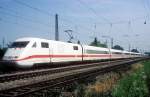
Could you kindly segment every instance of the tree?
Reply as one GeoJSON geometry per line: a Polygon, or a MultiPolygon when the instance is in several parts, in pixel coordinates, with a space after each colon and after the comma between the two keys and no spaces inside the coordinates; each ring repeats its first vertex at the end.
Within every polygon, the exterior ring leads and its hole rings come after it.
{"type": "Polygon", "coordinates": [[[0,59],[2,59],[2,56],[3,58],[5,51],[6,53],[7,48],[0,48],[0,59]]]}
{"type": "Polygon", "coordinates": [[[150,52],[145,52],[144,54],[148,55],[149,56],[150,56],[150,52]]]}
{"type": "Polygon", "coordinates": [[[140,52],[136,49],[132,49],[131,52],[139,53],[140,52]]]}
{"type": "Polygon", "coordinates": [[[78,39],[77,44],[80,44],[80,41],[78,39]]]}
{"type": "Polygon", "coordinates": [[[102,43],[99,42],[101,41],[98,41],[96,37],[95,37],[93,42],[90,43],[90,47],[91,46],[103,47],[107,48],[107,45],[102,43]]]}
{"type": "Polygon", "coordinates": [[[123,50],[124,50],[123,47],[120,46],[120,45],[116,45],[111,49],[123,50]]]}

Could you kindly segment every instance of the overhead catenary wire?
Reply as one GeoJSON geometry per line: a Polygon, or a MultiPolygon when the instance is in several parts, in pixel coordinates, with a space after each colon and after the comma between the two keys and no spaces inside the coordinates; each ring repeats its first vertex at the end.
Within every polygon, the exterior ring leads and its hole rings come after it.
{"type": "MultiPolygon", "coordinates": [[[[54,14],[52,14],[39,8],[32,6],[31,5],[18,0],[14,0],[15,2],[19,4],[27,7],[39,12],[44,14],[50,16],[54,17],[54,14]]],[[[58,17],[62,19],[60,20],[70,23],[74,23],[72,21],[65,19],[61,17],[58,17]]]]}
{"type": "Polygon", "coordinates": [[[148,21],[150,18],[150,4],[149,0],[147,0],[147,3],[146,3],[148,7],[148,11],[149,9],[147,16],[148,21]]]}
{"type": "MultiPolygon", "coordinates": [[[[18,0],[14,0],[16,3],[29,8],[34,10],[35,11],[36,11],[49,16],[54,16],[54,15],[43,10],[39,8],[33,6],[24,2],[18,0]]],[[[75,23],[67,19],[65,19],[61,17],[58,17],[61,19],[58,21],[63,21],[67,23],[77,25],[82,29],[86,30],[87,32],[92,31],[93,33],[93,30],[89,28],[79,24],[75,24],[75,23]]],[[[79,34],[80,34],[80,33],[79,32],[79,34]]]]}
{"type": "MultiPolygon", "coordinates": [[[[106,23],[102,23],[98,22],[98,24],[110,24],[108,25],[113,24],[121,24],[128,23],[128,20],[117,21],[115,22],[111,22],[107,19],[101,16],[99,16],[93,8],[88,6],[87,4],[80,0],[77,0],[79,3],[83,5],[87,8],[89,9],[87,10],[89,10],[95,14],[95,16],[100,17],[102,18],[100,19],[104,19],[102,20],[106,21],[106,23]]],[[[32,9],[36,11],[46,15],[51,16],[53,17],[54,15],[50,13],[39,8],[38,8],[26,3],[19,0],[14,0],[15,2],[21,5],[32,9]]],[[[75,23],[67,19],[65,19],[61,17],[60,18],[61,20],[59,21],[62,21],[73,24],[75,23]]],[[[84,27],[82,25],[78,25],[81,27],[92,31],[90,28],[84,27]]]]}
{"type": "MultiPolygon", "coordinates": [[[[97,12],[91,7],[86,4],[86,3],[81,0],[77,0],[80,4],[84,6],[96,16],[96,17],[101,17],[102,20],[103,19],[107,24],[111,24],[111,22],[107,19],[97,14],[97,12]]],[[[104,24],[104,23],[103,22],[103,24],[104,24]]],[[[99,18],[99,19],[100,19],[100,18],[99,18]]]]}
{"type": "Polygon", "coordinates": [[[27,7],[37,11],[44,14],[53,16],[53,14],[51,14],[48,12],[36,7],[34,7],[29,4],[23,2],[19,0],[12,0],[15,2],[19,4],[27,7]]]}
{"type": "Polygon", "coordinates": [[[147,14],[149,13],[150,9],[148,8],[150,8],[149,4],[149,0],[142,0],[144,8],[147,14]]]}
{"type": "Polygon", "coordinates": [[[147,19],[149,19],[149,11],[150,11],[149,7],[150,9],[149,5],[149,1],[147,0],[141,0],[142,3],[145,11],[146,13],[144,24],[146,24],[147,19]]]}
{"type": "Polygon", "coordinates": [[[149,9],[150,12],[150,4],[149,0],[145,0],[148,2],[146,3],[149,9]]]}
{"type": "MultiPolygon", "coordinates": [[[[50,13],[39,8],[38,8],[26,3],[19,0],[14,0],[16,3],[29,8],[41,13],[46,15],[54,17],[54,15],[50,13]]],[[[72,24],[76,26],[76,25],[81,26],[79,27],[88,31],[91,30],[89,31],[94,31],[89,28],[85,27],[82,25],[76,24],[73,22],[67,19],[65,19],[61,17],[59,17],[60,19],[60,21],[64,21],[64,22],[72,24]]]]}
{"type": "Polygon", "coordinates": [[[39,29],[38,27],[34,27],[30,25],[28,25],[21,23],[11,21],[7,19],[7,20],[0,17],[0,22],[8,23],[11,24],[9,23],[21,26],[25,28],[34,30],[35,32],[35,30],[40,31],[44,32],[42,31],[46,32],[50,32],[49,31],[44,29],[44,30],[39,29]]]}
{"type": "MultiPolygon", "coordinates": [[[[15,2],[21,5],[32,9],[41,13],[49,16],[50,14],[50,16],[54,16],[54,15],[50,13],[39,8],[33,6],[33,5],[25,3],[25,2],[18,0],[14,0],[15,2]]],[[[110,21],[108,20],[104,18],[104,19],[107,23],[111,25],[111,24],[115,24],[128,23],[128,21],[127,20],[121,21],[117,21],[112,23],[108,22],[110,21]]],[[[79,25],[78,23],[78,26],[82,29],[84,29],[88,31],[91,30],[89,31],[95,32],[93,30],[87,27],[82,26],[84,25],[79,25]]],[[[70,20],[66,19],[63,19],[61,16],[60,18],[61,20],[59,21],[63,21],[68,23],[75,24],[75,23],[70,20]]],[[[90,7],[89,10],[90,10],[97,16],[98,16],[96,12],[93,8],[90,7]]],[[[134,20],[133,18],[131,22],[134,21],[140,20],[138,19],[134,20]]],[[[79,0],[77,1],[81,1],[81,2],[83,1],[79,0]]],[[[142,17],[141,19],[143,19],[142,17]]],[[[77,24],[76,23],[76,25],[77,25],[77,24]]]]}
{"type": "MultiPolygon", "coordinates": [[[[128,18],[127,20],[123,20],[112,22],[110,21],[106,18],[97,14],[97,12],[91,7],[81,0],[77,0],[80,4],[84,6],[90,11],[97,17],[101,17],[98,19],[101,19],[105,21],[105,23],[98,22],[98,24],[110,24],[108,25],[114,24],[112,25],[117,24],[128,24],[128,18]]],[[[144,20],[145,18],[145,16],[142,17],[141,16],[138,20],[138,17],[134,18],[131,20],[129,21],[133,22],[141,20],[144,20]]]]}
{"type": "Polygon", "coordinates": [[[18,15],[13,14],[6,12],[0,10],[0,12],[8,16],[14,17],[18,18],[27,22],[36,23],[37,25],[37,23],[44,26],[45,28],[46,26],[49,27],[49,25],[43,23],[39,21],[38,21],[28,18],[18,15]]]}

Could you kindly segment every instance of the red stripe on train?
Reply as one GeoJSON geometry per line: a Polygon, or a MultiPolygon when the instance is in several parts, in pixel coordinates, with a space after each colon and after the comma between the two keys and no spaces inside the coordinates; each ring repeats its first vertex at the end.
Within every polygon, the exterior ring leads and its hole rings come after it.
{"type": "Polygon", "coordinates": [[[105,54],[101,55],[33,55],[20,59],[15,60],[15,61],[19,61],[31,59],[36,58],[65,58],[78,57],[83,57],[81,56],[86,57],[110,57],[112,56],[108,54],[105,54]]]}

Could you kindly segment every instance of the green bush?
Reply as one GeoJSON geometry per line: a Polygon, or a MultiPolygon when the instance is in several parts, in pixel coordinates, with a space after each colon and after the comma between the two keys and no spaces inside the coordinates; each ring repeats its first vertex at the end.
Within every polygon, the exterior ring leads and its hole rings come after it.
{"type": "Polygon", "coordinates": [[[127,76],[120,80],[119,84],[113,89],[112,94],[113,97],[149,97],[148,94],[148,90],[146,82],[146,75],[144,71],[144,68],[140,68],[140,69],[131,75],[129,76],[127,76]]]}
{"type": "Polygon", "coordinates": [[[144,69],[146,76],[146,82],[148,87],[149,93],[150,96],[150,61],[146,61],[142,63],[144,64],[144,69]]]}
{"type": "Polygon", "coordinates": [[[76,97],[150,97],[149,95],[150,95],[149,93],[150,89],[150,61],[147,61],[143,62],[144,66],[142,65],[140,65],[140,68],[134,71],[135,72],[131,74],[126,76],[122,79],[119,81],[118,85],[115,86],[111,92],[109,91],[108,91],[105,93],[97,92],[93,89],[87,89],[86,86],[82,85],[79,86],[76,90],[76,97]]]}
{"type": "Polygon", "coordinates": [[[75,91],[75,97],[84,97],[85,93],[85,85],[81,84],[82,85],[78,85],[77,89],[75,91]]]}
{"type": "Polygon", "coordinates": [[[5,51],[6,53],[7,48],[2,48],[4,49],[0,48],[0,61],[4,55],[5,51]]]}

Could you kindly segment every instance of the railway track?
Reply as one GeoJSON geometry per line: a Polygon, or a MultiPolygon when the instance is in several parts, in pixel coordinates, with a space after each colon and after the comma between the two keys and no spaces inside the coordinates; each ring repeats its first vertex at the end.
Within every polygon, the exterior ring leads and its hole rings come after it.
{"type": "MultiPolygon", "coordinates": [[[[82,65],[91,64],[105,62],[109,61],[113,61],[115,60],[110,60],[100,61],[96,60],[98,61],[92,61],[94,62],[91,61],[87,62],[89,61],[85,62],[87,61],[83,62],[78,62],[72,63],[68,64],[70,63],[66,64],[47,64],[35,65],[34,67],[26,69],[13,68],[12,70],[12,68],[2,67],[0,66],[0,75],[8,74],[6,75],[11,74],[12,74],[24,72],[31,72],[29,71],[33,72],[34,71],[47,69],[58,68],[72,66],[82,65]]],[[[117,61],[118,60],[118,61],[123,59],[116,59],[115,61],[117,61]]],[[[4,64],[1,64],[1,59],[0,61],[0,65],[2,65],[4,64]]],[[[132,58],[127,58],[130,59],[132,58]]]]}
{"type": "MultiPolygon", "coordinates": [[[[95,75],[103,72],[107,72],[113,69],[118,68],[121,66],[127,66],[123,64],[127,64],[135,62],[142,60],[143,59],[135,59],[129,60],[130,59],[123,61],[117,61],[111,62],[111,64],[108,62],[103,62],[103,64],[97,63],[91,65],[91,64],[86,65],[81,65],[79,69],[79,65],[78,67],[71,66],[73,67],[65,67],[60,69],[60,68],[43,71],[39,71],[41,72],[45,73],[41,75],[40,73],[36,75],[36,74],[38,71],[34,72],[36,76],[35,76],[31,75],[31,74],[33,73],[28,73],[28,74],[32,76],[28,77],[30,78],[24,76],[22,80],[21,75],[26,76],[22,74],[19,74],[20,77],[18,82],[17,81],[18,79],[11,77],[9,81],[8,82],[4,81],[3,80],[0,84],[0,88],[1,87],[7,84],[8,86],[7,88],[0,89],[0,96],[5,97],[17,97],[32,93],[33,92],[48,88],[49,87],[54,87],[59,85],[63,85],[66,83],[68,83],[81,78],[85,78],[89,76],[95,75]],[[9,88],[9,83],[11,83],[10,85],[14,84],[11,82],[16,82],[21,85],[18,85],[10,87],[9,88]],[[38,77],[37,76],[40,76],[40,78],[38,77]]],[[[2,77],[7,79],[9,75],[5,76],[2,77]]],[[[15,75],[11,75],[12,76],[16,75],[14,74],[15,75]]],[[[1,76],[0,80],[2,78],[1,76]]]]}
{"type": "MultiPolygon", "coordinates": [[[[64,67],[54,68],[47,69],[35,70],[31,71],[30,69],[30,71],[18,72],[10,74],[4,74],[0,75],[0,83],[2,83],[12,81],[23,79],[33,77],[45,75],[57,73],[67,71],[79,69],[92,67],[102,65],[109,65],[111,62],[111,64],[113,63],[120,62],[123,60],[117,60],[113,61],[110,61],[110,63],[108,62],[101,62],[89,64],[83,64],[75,66],[76,65],[64,67]]],[[[133,60],[131,59],[127,59],[124,61],[133,60]]]]}

